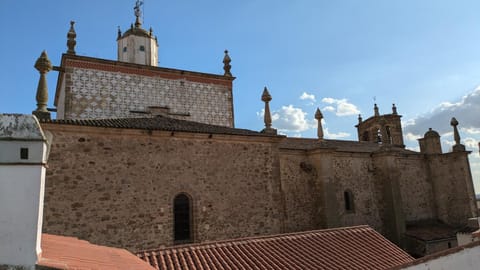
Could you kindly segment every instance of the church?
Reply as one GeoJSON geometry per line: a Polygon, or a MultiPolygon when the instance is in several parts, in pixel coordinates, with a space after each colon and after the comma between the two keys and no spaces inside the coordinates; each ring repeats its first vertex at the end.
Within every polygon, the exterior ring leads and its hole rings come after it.
{"type": "Polygon", "coordinates": [[[368,225],[414,256],[420,256],[456,246],[455,232],[466,225],[468,218],[477,216],[472,178],[468,157],[469,151],[462,145],[455,118],[451,121],[456,143],[451,152],[442,153],[439,133],[429,129],[419,141],[420,153],[405,149],[400,116],[394,104],[390,113],[381,114],[375,103],[372,115],[355,123],[358,133],[358,141],[324,139],[321,122],[322,114],[318,109],[314,117],[318,120],[317,138],[292,138],[277,134],[270,115],[269,102],[273,99],[266,87],[258,97],[265,107],[265,129],[258,131],[235,128],[233,101],[233,77],[228,51],[224,52],[223,64],[224,74],[211,74],[158,66],[158,41],[151,30],[146,30],[142,24],[140,11],[137,6],[135,23],[125,31],[117,30],[118,58],[110,60],[77,55],[75,49],[77,38],[73,21],[67,34],[67,50],[58,66],[53,66],[44,51],[34,66],[41,75],[36,97],[38,107],[33,111],[50,143],[45,192],[43,232],[77,237],[95,244],[124,248],[134,252],[172,245],[361,225],[368,225]],[[54,104],[57,118],[51,120],[45,75],[52,70],[58,73],[54,104]]]}

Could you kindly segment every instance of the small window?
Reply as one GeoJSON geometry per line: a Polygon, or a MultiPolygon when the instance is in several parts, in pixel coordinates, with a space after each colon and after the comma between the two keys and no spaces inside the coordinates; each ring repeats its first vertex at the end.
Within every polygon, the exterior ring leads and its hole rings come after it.
{"type": "Polygon", "coordinates": [[[145,48],[142,44],[139,49],[141,50],[139,51],[145,51],[145,48]]]}
{"type": "Polygon", "coordinates": [[[127,47],[124,47],[123,50],[123,52],[127,52],[127,47]]]}
{"type": "Polygon", "coordinates": [[[20,158],[23,159],[28,159],[29,153],[28,148],[21,148],[20,151],[20,158]]]}
{"type": "Polygon", "coordinates": [[[448,248],[451,248],[452,246],[451,242],[448,242],[448,248]]]}
{"type": "Polygon", "coordinates": [[[352,213],[355,211],[354,206],[354,201],[353,194],[350,189],[349,191],[348,189],[344,191],[344,195],[345,211],[348,213],[352,213]]]}

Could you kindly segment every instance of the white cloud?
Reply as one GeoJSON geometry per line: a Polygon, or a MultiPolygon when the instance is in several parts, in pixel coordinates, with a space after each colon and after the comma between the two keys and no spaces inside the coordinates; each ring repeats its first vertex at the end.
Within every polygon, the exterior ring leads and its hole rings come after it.
{"type": "Polygon", "coordinates": [[[464,132],[468,134],[475,135],[480,134],[480,128],[476,128],[470,127],[472,128],[460,128],[461,132],[464,132]]]}
{"type": "Polygon", "coordinates": [[[471,149],[472,148],[476,148],[474,149],[478,150],[478,140],[470,137],[468,137],[463,140],[463,143],[466,147],[471,149]]]}
{"type": "Polygon", "coordinates": [[[324,98],[323,97],[322,102],[329,104],[334,104],[336,100],[332,98],[330,98],[326,97],[328,98],[324,98]]]}
{"type": "Polygon", "coordinates": [[[465,96],[459,102],[444,102],[440,104],[428,114],[406,121],[406,125],[404,126],[404,130],[407,134],[409,132],[418,135],[422,135],[430,128],[432,128],[441,134],[452,131],[450,124],[451,117],[455,117],[459,122],[459,129],[470,134],[480,134],[480,114],[480,88],[478,86],[475,90],[465,96]]]}
{"type": "Polygon", "coordinates": [[[423,136],[417,135],[409,132],[405,134],[405,139],[409,141],[415,142],[420,138],[423,136]]]}
{"type": "Polygon", "coordinates": [[[283,132],[295,132],[297,133],[305,131],[312,128],[316,127],[316,120],[307,120],[307,113],[300,108],[295,108],[292,104],[287,106],[282,106],[280,110],[273,111],[272,116],[273,127],[283,132]]]}
{"type": "Polygon", "coordinates": [[[324,111],[335,112],[335,108],[332,106],[327,106],[323,108],[322,111],[324,111]]]}
{"type": "Polygon", "coordinates": [[[314,102],[316,102],[316,100],[315,95],[306,93],[307,92],[303,92],[301,96],[300,97],[301,100],[310,100],[314,102]]]}
{"type": "Polygon", "coordinates": [[[335,139],[346,138],[350,136],[350,134],[345,132],[331,133],[330,133],[328,128],[324,128],[324,137],[328,139],[335,139]]]}
{"type": "Polygon", "coordinates": [[[263,117],[265,113],[265,109],[262,109],[258,112],[256,112],[258,118],[259,117],[263,117]]]}
{"type": "Polygon", "coordinates": [[[336,99],[328,97],[322,99],[322,102],[327,104],[331,104],[332,105],[325,107],[329,109],[325,110],[335,112],[336,116],[347,116],[359,114],[360,112],[356,106],[355,104],[349,103],[347,99],[336,99]]]}

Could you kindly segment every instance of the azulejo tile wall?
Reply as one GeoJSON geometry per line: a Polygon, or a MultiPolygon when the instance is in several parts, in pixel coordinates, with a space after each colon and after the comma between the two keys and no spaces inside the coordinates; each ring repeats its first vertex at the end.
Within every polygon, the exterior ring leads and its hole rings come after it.
{"type": "Polygon", "coordinates": [[[233,126],[232,92],[227,86],[208,83],[191,82],[185,79],[169,79],[116,72],[102,71],[92,69],[74,68],[71,75],[71,85],[66,95],[70,105],[66,110],[65,119],[91,119],[137,117],[145,117],[145,114],[139,114],[138,111],[148,111],[148,106],[157,106],[168,107],[171,117],[210,124],[226,126],[233,126]]]}

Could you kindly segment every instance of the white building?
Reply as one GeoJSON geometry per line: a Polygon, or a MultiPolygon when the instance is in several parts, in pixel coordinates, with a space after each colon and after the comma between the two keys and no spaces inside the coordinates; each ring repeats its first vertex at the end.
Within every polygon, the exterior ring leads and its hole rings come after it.
{"type": "Polygon", "coordinates": [[[41,252],[41,237],[45,175],[47,156],[47,142],[46,137],[42,131],[36,117],[32,115],[8,114],[0,114],[0,265],[18,265],[33,269],[41,252]]]}

